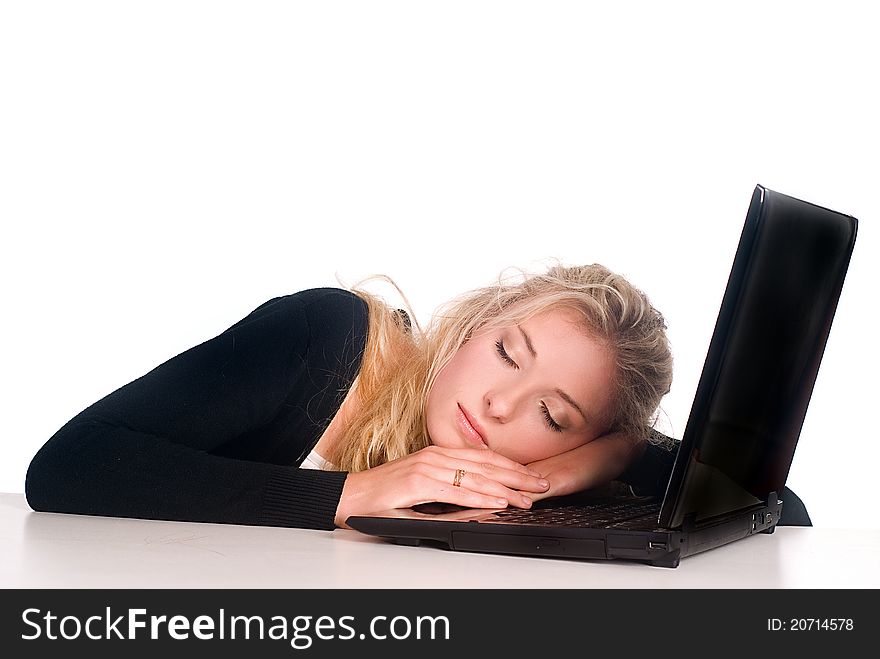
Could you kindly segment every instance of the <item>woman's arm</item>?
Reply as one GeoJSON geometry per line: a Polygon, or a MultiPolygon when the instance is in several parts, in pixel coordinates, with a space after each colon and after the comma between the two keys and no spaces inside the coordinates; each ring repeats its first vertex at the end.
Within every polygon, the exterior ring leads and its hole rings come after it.
{"type": "Polygon", "coordinates": [[[315,418],[333,411],[327,397],[318,394],[340,380],[326,377],[329,371],[358,362],[356,344],[341,351],[334,343],[367,330],[364,303],[350,293],[334,289],[318,289],[271,300],[218,336],[175,357],[87,408],[59,430],[33,458],[26,477],[26,497],[34,510],[111,516],[331,529],[346,473],[298,470],[295,460],[309,449],[306,436],[287,437],[266,429],[283,428],[278,418],[315,418]],[[303,391],[312,392],[308,401],[301,401],[303,391]]]}
{"type": "Polygon", "coordinates": [[[629,484],[638,495],[653,496],[662,496],[677,453],[678,443],[652,429],[651,433],[659,443],[636,440],[623,433],[611,433],[570,451],[527,465],[532,469],[540,473],[550,481],[550,488],[542,494],[528,494],[532,499],[537,500],[553,496],[563,496],[602,485],[616,479],[629,484]]]}
{"type": "Polygon", "coordinates": [[[571,450],[540,461],[529,463],[528,467],[542,474],[550,483],[550,488],[542,494],[529,494],[534,501],[553,496],[563,496],[595,487],[609,482],[619,476],[633,462],[641,456],[645,448],[644,443],[636,441],[624,433],[611,433],[571,450]]]}
{"type": "Polygon", "coordinates": [[[344,486],[336,516],[337,526],[347,526],[346,521],[350,516],[398,508],[406,508],[420,503],[441,502],[473,508],[503,508],[509,506],[529,508],[537,493],[545,491],[550,484],[536,472],[487,448],[445,448],[430,446],[398,459],[360,472],[349,474],[344,486]]]}

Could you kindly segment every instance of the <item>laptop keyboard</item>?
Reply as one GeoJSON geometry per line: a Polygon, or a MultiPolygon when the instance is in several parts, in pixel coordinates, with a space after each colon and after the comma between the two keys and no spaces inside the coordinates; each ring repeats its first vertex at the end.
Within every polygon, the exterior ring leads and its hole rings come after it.
{"type": "Polygon", "coordinates": [[[595,503],[542,508],[524,509],[511,508],[493,513],[499,522],[544,526],[555,526],[599,528],[646,529],[656,529],[661,504],[657,500],[626,500],[614,499],[595,503]]]}

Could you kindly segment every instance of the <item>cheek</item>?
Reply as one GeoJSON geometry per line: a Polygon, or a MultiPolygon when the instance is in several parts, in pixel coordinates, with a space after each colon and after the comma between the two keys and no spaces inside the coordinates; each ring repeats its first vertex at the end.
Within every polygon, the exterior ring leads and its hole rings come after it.
{"type": "Polygon", "coordinates": [[[495,447],[494,450],[501,455],[524,465],[551,457],[553,453],[547,450],[546,447],[536,442],[521,441],[517,441],[499,447],[495,447]]]}
{"type": "Polygon", "coordinates": [[[453,357],[437,375],[429,392],[426,404],[426,423],[431,441],[438,445],[443,445],[445,436],[450,432],[448,425],[452,423],[454,411],[453,407],[457,402],[464,401],[474,405],[479,393],[480,386],[473,374],[484,372],[486,367],[475,362],[477,354],[472,344],[468,343],[457,351],[453,357]]]}
{"type": "Polygon", "coordinates": [[[548,437],[546,431],[532,419],[524,419],[519,422],[506,424],[497,428],[492,448],[503,456],[524,464],[548,458],[552,456],[553,437],[548,437]]]}
{"type": "Polygon", "coordinates": [[[451,393],[454,389],[455,374],[450,363],[438,374],[433,383],[428,396],[428,412],[434,410],[450,397],[451,393]]]}
{"type": "Polygon", "coordinates": [[[547,430],[542,424],[530,421],[519,427],[509,427],[505,429],[505,435],[502,441],[495,449],[499,453],[522,464],[544,460],[577,448],[592,440],[585,438],[563,438],[556,432],[547,430]]]}
{"type": "Polygon", "coordinates": [[[442,369],[436,377],[429,396],[434,396],[438,401],[451,398],[461,392],[469,389],[474,381],[473,375],[482,371],[473,347],[469,344],[465,344],[442,369]]]}
{"type": "Polygon", "coordinates": [[[449,416],[446,412],[451,406],[450,401],[456,397],[456,373],[452,362],[442,369],[435,379],[428,394],[425,411],[426,423],[430,441],[437,445],[444,445],[444,435],[449,431],[443,427],[443,419],[449,416]]]}

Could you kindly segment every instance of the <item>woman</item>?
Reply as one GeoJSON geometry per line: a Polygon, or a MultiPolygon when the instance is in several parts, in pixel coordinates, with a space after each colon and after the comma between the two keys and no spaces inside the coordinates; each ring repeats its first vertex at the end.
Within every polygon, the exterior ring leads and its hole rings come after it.
{"type": "Polygon", "coordinates": [[[33,458],[26,478],[26,496],[33,510],[126,517],[333,529],[352,515],[434,501],[477,507],[529,507],[535,500],[593,487],[618,477],[643,449],[654,413],[671,383],[672,363],[663,319],[639,290],[600,265],[555,268],[517,283],[476,290],[447,305],[424,333],[410,329],[408,317],[361,290],[312,289],[268,301],[220,335],[177,356],[87,408],[58,431],[33,458]]]}

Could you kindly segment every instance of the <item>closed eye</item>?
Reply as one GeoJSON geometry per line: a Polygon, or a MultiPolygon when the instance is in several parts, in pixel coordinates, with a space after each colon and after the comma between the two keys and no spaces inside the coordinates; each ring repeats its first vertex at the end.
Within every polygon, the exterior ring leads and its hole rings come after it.
{"type": "Polygon", "coordinates": [[[505,348],[502,339],[495,342],[496,349],[501,359],[505,361],[508,365],[515,369],[519,370],[519,365],[513,360],[507,352],[505,348]]]}
{"type": "Polygon", "coordinates": [[[551,429],[557,432],[562,432],[563,429],[562,426],[555,421],[550,414],[546,404],[542,402],[541,407],[543,414],[548,425],[551,429]]]}

